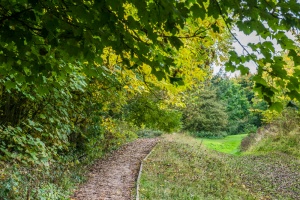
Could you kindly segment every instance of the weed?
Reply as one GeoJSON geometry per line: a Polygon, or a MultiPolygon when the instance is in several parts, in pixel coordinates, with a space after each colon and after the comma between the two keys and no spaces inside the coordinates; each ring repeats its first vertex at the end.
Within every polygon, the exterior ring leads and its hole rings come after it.
{"type": "Polygon", "coordinates": [[[300,121],[300,116],[296,111],[290,110],[285,110],[279,118],[275,120],[270,124],[264,127],[260,128],[256,134],[251,135],[244,139],[242,143],[243,150],[247,150],[247,153],[254,154],[264,154],[270,152],[284,153],[290,155],[300,158],[300,129],[299,125],[300,121]]]}

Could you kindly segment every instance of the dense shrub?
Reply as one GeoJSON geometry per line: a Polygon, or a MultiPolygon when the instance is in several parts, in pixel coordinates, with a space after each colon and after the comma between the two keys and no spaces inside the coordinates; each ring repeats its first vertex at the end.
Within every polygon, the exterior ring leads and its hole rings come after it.
{"type": "Polygon", "coordinates": [[[0,165],[1,169],[0,174],[0,195],[1,199],[6,200],[12,200],[35,199],[67,199],[70,195],[71,190],[69,189],[74,187],[76,183],[82,181],[82,177],[78,170],[78,165],[76,168],[74,161],[69,159],[69,162],[66,166],[66,163],[61,161],[51,164],[51,166],[47,166],[33,165],[29,166],[11,165],[6,164],[0,165]]]}
{"type": "Polygon", "coordinates": [[[81,146],[73,147],[69,146],[69,151],[59,152],[59,156],[44,163],[36,164],[32,162],[24,164],[10,161],[0,162],[0,199],[8,200],[39,199],[68,199],[74,187],[83,180],[83,173],[85,172],[85,168],[97,158],[101,157],[106,153],[119,147],[123,144],[133,139],[137,138],[135,127],[125,122],[111,119],[105,119],[99,126],[103,128],[99,129],[98,134],[94,133],[87,133],[89,138],[84,138],[83,144],[81,146]]]}
{"type": "Polygon", "coordinates": [[[128,102],[128,105],[125,106],[123,110],[123,117],[127,122],[131,122],[137,126],[141,128],[145,128],[164,131],[169,133],[175,131],[179,130],[181,127],[181,121],[182,113],[174,109],[166,108],[161,108],[159,100],[155,97],[147,96],[138,96],[128,102]]]}
{"type": "Polygon", "coordinates": [[[102,99],[91,93],[95,90],[94,85],[88,84],[80,74],[73,74],[63,80],[55,82],[64,86],[59,91],[55,86],[50,84],[48,89],[49,95],[41,96],[34,94],[36,88],[32,88],[27,92],[34,96],[30,96],[16,90],[6,91],[1,91],[1,82],[0,85],[0,199],[67,199],[71,188],[81,180],[80,174],[84,171],[84,164],[87,165],[107,152],[117,148],[121,145],[137,137],[135,128],[128,123],[122,121],[109,118],[103,110],[103,106],[102,99]]]}
{"type": "Polygon", "coordinates": [[[164,132],[159,130],[143,129],[141,131],[140,129],[137,133],[138,137],[141,138],[150,138],[157,137],[161,136],[164,132]]]}
{"type": "Polygon", "coordinates": [[[192,136],[202,138],[222,138],[228,135],[227,132],[223,131],[213,132],[205,131],[201,131],[199,132],[195,132],[191,133],[192,136]]]}

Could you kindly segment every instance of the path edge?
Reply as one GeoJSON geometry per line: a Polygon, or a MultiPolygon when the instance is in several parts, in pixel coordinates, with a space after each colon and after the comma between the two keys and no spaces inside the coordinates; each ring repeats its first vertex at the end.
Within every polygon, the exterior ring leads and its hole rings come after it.
{"type": "Polygon", "coordinates": [[[139,191],[140,179],[142,174],[143,164],[148,158],[154,150],[157,145],[160,141],[158,141],[153,147],[149,153],[147,155],[141,162],[138,176],[136,183],[136,198],[134,199],[139,200],[139,191]]]}

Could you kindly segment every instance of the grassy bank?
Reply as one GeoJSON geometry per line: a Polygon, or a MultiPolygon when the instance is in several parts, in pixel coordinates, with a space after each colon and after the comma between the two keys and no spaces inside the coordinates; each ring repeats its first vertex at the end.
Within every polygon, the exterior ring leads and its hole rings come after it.
{"type": "MultiPolygon", "coordinates": [[[[210,140],[201,142],[201,140],[180,134],[165,135],[164,138],[155,148],[153,152],[144,165],[143,172],[141,179],[140,192],[141,199],[215,199],[300,199],[300,187],[298,182],[300,175],[299,161],[295,160],[291,157],[287,156],[283,158],[278,155],[258,156],[253,155],[237,156],[230,155],[211,150],[205,147],[204,143],[212,144],[210,140]]],[[[232,148],[226,147],[227,151],[233,152],[232,148]]],[[[214,149],[220,149],[220,147],[214,149]]]]}

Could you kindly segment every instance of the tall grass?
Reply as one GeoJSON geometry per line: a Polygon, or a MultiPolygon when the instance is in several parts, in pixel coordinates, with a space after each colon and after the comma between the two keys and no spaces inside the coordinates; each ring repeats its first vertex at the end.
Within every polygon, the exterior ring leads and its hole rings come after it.
{"type": "Polygon", "coordinates": [[[263,127],[259,129],[257,133],[246,138],[244,140],[242,143],[242,149],[246,150],[249,154],[255,154],[273,152],[283,153],[294,156],[300,159],[300,117],[297,111],[289,109],[283,112],[281,116],[268,125],[263,127]]]}
{"type": "MultiPolygon", "coordinates": [[[[236,156],[208,149],[201,140],[182,134],[174,134],[170,135],[165,135],[163,140],[158,144],[144,165],[141,179],[140,192],[141,199],[157,200],[180,199],[215,200],[232,199],[236,200],[241,199],[280,199],[284,200],[293,199],[300,199],[300,187],[299,183],[300,177],[300,160],[290,156],[281,154],[253,155],[246,155],[236,156]]],[[[222,145],[216,149],[221,150],[222,145]]]]}

